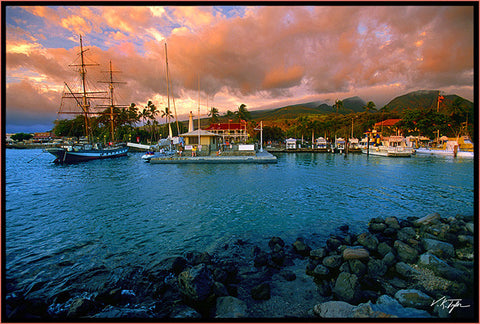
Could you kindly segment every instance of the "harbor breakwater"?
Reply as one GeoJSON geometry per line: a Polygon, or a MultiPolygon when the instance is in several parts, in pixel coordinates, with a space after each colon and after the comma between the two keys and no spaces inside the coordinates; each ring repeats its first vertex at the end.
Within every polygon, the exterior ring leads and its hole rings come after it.
{"type": "Polygon", "coordinates": [[[341,226],[325,240],[316,240],[315,236],[299,238],[273,237],[261,246],[237,238],[210,253],[203,251],[186,251],[180,255],[153,262],[148,268],[133,265],[111,272],[100,266],[79,274],[50,292],[43,289],[49,282],[33,280],[27,287],[19,288],[14,281],[7,279],[4,318],[10,320],[53,320],[138,319],[147,320],[179,318],[184,319],[237,318],[309,318],[313,320],[324,318],[473,318],[478,315],[477,302],[478,291],[475,285],[474,219],[466,216],[442,217],[436,213],[423,217],[409,217],[400,220],[395,217],[373,218],[368,222],[368,230],[362,233],[351,233],[348,225],[341,226]]]}

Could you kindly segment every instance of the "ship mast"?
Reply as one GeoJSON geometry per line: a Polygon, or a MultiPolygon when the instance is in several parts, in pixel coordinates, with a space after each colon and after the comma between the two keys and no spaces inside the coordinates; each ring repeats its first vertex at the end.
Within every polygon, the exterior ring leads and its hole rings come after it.
{"type": "Polygon", "coordinates": [[[116,106],[114,103],[114,84],[124,84],[127,82],[115,81],[113,79],[113,73],[116,72],[121,72],[119,71],[114,71],[112,67],[112,63],[113,62],[109,61],[109,70],[107,71],[109,75],[109,81],[98,81],[101,83],[108,83],[109,85],[109,93],[110,91],[109,99],[110,101],[108,106],[100,106],[98,107],[110,108],[110,110],[108,114],[110,118],[110,132],[111,140],[114,141],[115,137],[114,116],[116,113],[114,112],[114,108],[117,107],[128,107],[126,106],[116,106]]]}

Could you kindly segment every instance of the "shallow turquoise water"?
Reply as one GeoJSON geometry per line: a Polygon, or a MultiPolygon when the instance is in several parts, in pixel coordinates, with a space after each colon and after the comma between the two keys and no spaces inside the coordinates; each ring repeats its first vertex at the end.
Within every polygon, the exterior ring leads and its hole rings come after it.
{"type": "Polygon", "coordinates": [[[66,279],[76,272],[104,264],[107,268],[147,264],[155,260],[193,250],[211,250],[236,237],[264,245],[271,236],[278,236],[291,243],[298,236],[326,239],[339,225],[348,224],[353,231],[365,230],[369,218],[395,216],[402,218],[438,212],[441,216],[474,215],[474,161],[465,159],[441,158],[422,156],[400,159],[352,154],[347,157],[330,154],[278,154],[278,164],[270,165],[235,164],[231,165],[152,165],[142,162],[139,154],[131,154],[127,157],[63,166],[52,164],[54,157],[39,150],[6,150],[5,168],[5,228],[6,276],[21,280],[35,275],[66,279]],[[38,155],[32,163],[26,163],[38,155]]]}

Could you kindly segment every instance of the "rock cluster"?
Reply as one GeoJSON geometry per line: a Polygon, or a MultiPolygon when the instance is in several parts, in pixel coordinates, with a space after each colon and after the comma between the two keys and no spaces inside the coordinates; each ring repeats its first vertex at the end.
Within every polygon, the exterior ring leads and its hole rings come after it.
{"type": "Polygon", "coordinates": [[[326,318],[343,317],[453,317],[459,318],[472,316],[474,289],[471,285],[474,279],[473,262],[473,219],[459,216],[446,219],[435,213],[418,219],[410,218],[399,221],[396,217],[374,218],[370,220],[367,232],[356,235],[345,232],[327,239],[325,247],[310,251],[309,261],[306,267],[306,273],[312,276],[324,295],[333,300],[317,305],[313,310],[315,315],[326,318]],[[442,300],[461,299],[462,307],[450,307],[442,300]]]}
{"type": "Polygon", "coordinates": [[[299,238],[288,244],[279,237],[272,237],[264,249],[242,240],[220,247],[215,253],[190,252],[153,263],[146,267],[132,267],[107,270],[103,265],[77,275],[64,285],[48,290],[48,282],[34,281],[23,289],[15,289],[15,282],[6,281],[5,311],[7,319],[15,321],[25,320],[70,321],[82,319],[162,319],[179,318],[183,319],[216,318],[222,319],[258,317],[266,307],[280,308],[293,299],[302,300],[294,306],[310,303],[300,314],[306,314],[310,317],[335,318],[422,318],[433,317],[472,318],[474,310],[474,228],[472,219],[466,217],[442,218],[436,213],[425,217],[400,220],[394,217],[372,219],[368,225],[368,231],[358,234],[351,234],[347,225],[341,226],[338,233],[321,242],[299,238]],[[451,299],[461,299],[461,306],[448,306],[451,299]],[[298,290],[315,292],[300,298],[298,290]],[[296,287],[291,290],[281,290],[287,286],[296,287]]]}

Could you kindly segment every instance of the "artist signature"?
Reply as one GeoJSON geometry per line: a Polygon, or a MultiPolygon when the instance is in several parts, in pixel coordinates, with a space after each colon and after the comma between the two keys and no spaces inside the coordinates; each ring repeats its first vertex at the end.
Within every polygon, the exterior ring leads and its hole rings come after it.
{"type": "Polygon", "coordinates": [[[448,299],[444,296],[438,300],[432,302],[431,306],[433,306],[437,304],[444,309],[448,309],[450,314],[456,307],[466,308],[472,306],[470,305],[462,305],[461,301],[463,300],[461,299],[448,299]]]}

